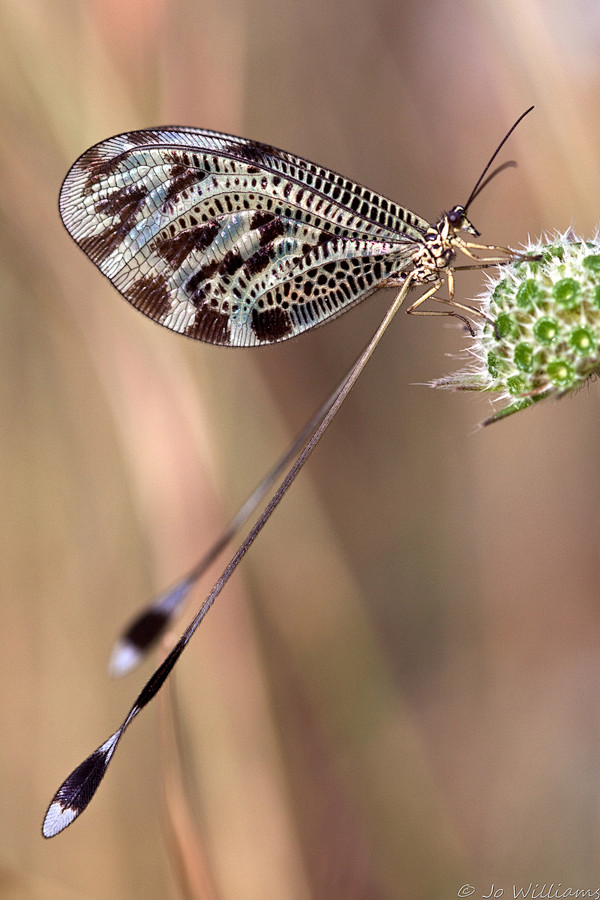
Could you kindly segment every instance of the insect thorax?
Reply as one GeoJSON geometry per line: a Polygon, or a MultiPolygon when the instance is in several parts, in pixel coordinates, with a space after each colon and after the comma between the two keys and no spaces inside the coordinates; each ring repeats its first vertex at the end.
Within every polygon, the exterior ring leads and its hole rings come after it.
{"type": "Polygon", "coordinates": [[[436,225],[431,226],[426,233],[423,241],[419,246],[416,252],[414,261],[415,273],[415,282],[421,282],[429,281],[439,278],[451,265],[455,256],[454,246],[455,236],[453,228],[448,229],[448,224],[444,216],[436,225]]]}
{"type": "Polygon", "coordinates": [[[455,206],[448,212],[443,214],[437,222],[429,227],[415,257],[416,281],[431,281],[442,276],[444,272],[451,267],[456,255],[457,250],[462,248],[463,242],[458,233],[462,230],[474,235],[479,234],[467,217],[464,208],[460,206],[455,206]]]}

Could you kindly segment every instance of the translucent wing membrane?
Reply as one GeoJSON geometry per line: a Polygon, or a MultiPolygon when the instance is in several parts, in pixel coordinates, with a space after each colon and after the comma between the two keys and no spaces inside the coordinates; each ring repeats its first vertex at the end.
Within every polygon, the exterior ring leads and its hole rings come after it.
{"type": "Polygon", "coordinates": [[[247,346],[285,340],[334,317],[386,284],[395,284],[409,264],[429,225],[411,212],[333,172],[269,146],[223,134],[196,129],[172,129],[131,132],[100,143],[83,154],[68,173],[61,190],[60,209],[63,222],[74,239],[127,300],[151,318],[170,329],[212,344],[247,346]]]}

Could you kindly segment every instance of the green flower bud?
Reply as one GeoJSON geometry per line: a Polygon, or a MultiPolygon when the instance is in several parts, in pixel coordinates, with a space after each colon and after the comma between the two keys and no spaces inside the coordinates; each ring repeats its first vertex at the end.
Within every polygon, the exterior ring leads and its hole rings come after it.
{"type": "Polygon", "coordinates": [[[504,406],[483,424],[488,424],[551,396],[560,396],[579,387],[591,376],[600,372],[600,236],[588,241],[579,240],[570,235],[530,245],[525,252],[536,259],[515,261],[499,267],[499,274],[489,278],[487,289],[481,297],[483,317],[472,322],[475,332],[474,343],[469,349],[471,361],[466,369],[432,383],[436,387],[495,392],[504,406]]]}

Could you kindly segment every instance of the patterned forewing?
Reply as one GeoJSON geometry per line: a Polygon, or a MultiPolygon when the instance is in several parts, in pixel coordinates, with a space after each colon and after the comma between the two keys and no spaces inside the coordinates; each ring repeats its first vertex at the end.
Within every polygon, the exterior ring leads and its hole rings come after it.
{"type": "Polygon", "coordinates": [[[60,212],[66,228],[90,258],[132,304],[163,326],[197,339],[223,345],[247,346],[284,340],[336,316],[376,290],[401,279],[429,225],[413,213],[327,169],[266,145],[214,132],[190,129],[136,131],[109,139],[86,151],[68,173],[60,194],[60,212]]]}

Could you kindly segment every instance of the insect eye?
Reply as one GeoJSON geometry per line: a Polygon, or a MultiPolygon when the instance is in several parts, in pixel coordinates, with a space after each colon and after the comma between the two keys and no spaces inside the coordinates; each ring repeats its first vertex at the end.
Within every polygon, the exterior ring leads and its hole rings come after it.
{"type": "Polygon", "coordinates": [[[447,215],[447,219],[451,225],[455,225],[461,222],[465,215],[464,207],[460,206],[455,206],[447,215]]]}

